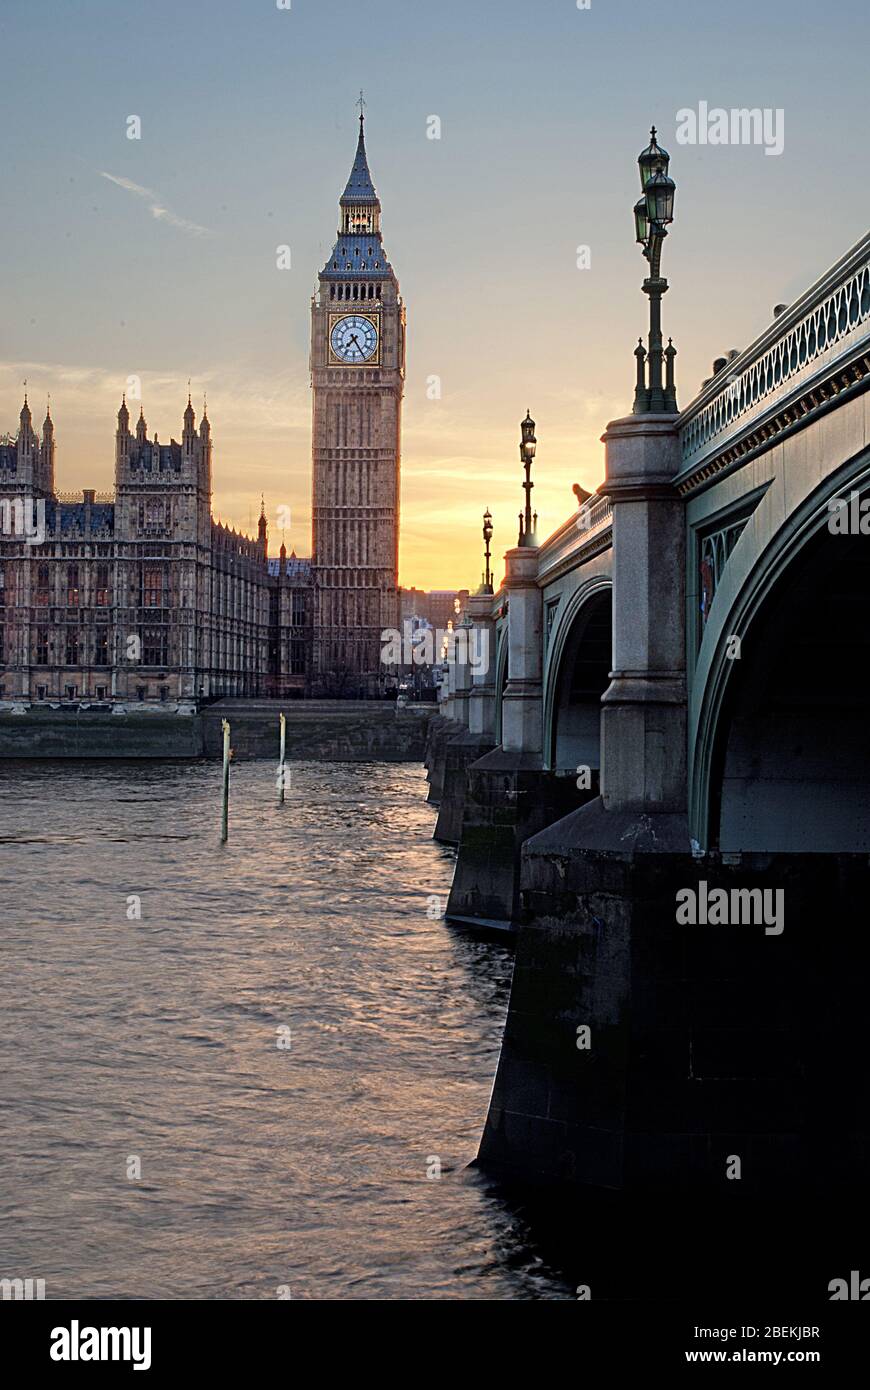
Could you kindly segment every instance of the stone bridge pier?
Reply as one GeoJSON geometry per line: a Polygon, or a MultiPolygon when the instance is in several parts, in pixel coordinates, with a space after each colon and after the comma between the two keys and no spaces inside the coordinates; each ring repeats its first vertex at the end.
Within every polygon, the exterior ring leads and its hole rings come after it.
{"type": "Polygon", "coordinates": [[[649,1128],[649,1104],[640,1112],[631,1106],[627,1068],[639,1029],[650,1038],[676,1037],[684,1015],[659,1022],[646,993],[636,1009],[636,981],[656,955],[650,939],[650,909],[674,926],[666,895],[671,882],[691,881],[693,865],[687,817],[685,594],[685,530],[682,504],[672,484],[678,470],[679,450],[676,416],[645,414],[611,422],[606,432],[606,492],[612,506],[612,670],[600,707],[600,795],[525,840],[521,852],[521,892],[526,921],[520,932],[510,1009],[496,1082],[480,1152],[480,1163],[519,1173],[619,1188],[638,1164],[667,1171],[668,1156],[656,1134],[649,1155],[629,1143],[633,1124],[649,1128]]]}
{"type": "Polygon", "coordinates": [[[503,594],[507,614],[501,649],[507,651],[506,686],[498,692],[491,595],[473,600],[472,616],[490,640],[488,671],[473,687],[469,702],[475,728],[449,746],[455,769],[448,823],[456,832],[459,852],[446,914],[448,919],[489,929],[510,931],[520,915],[520,853],[524,840],[566,812],[581,799],[573,786],[544,769],[542,758],[543,661],[542,656],[542,595],[538,580],[539,548],[520,545],[506,552],[503,594]],[[500,742],[495,748],[495,705],[499,702],[500,742]],[[484,742],[492,749],[479,756],[484,742]]]}
{"type": "Polygon", "coordinates": [[[458,628],[454,651],[449,655],[448,665],[454,690],[452,716],[455,725],[461,726],[461,733],[453,727],[443,747],[443,770],[440,805],[433,838],[446,843],[458,844],[461,835],[468,767],[494,747],[495,692],[492,658],[494,650],[494,622],[491,614],[493,599],[491,588],[470,597],[465,618],[458,628]]]}

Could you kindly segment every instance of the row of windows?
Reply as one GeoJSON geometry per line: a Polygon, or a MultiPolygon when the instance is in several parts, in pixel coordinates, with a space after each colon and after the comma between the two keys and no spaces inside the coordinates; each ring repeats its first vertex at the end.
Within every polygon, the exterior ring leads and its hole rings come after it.
{"type": "MultiPolygon", "coordinates": [[[[140,572],[138,607],[146,609],[164,609],[171,597],[168,576],[163,566],[145,566],[140,572]]],[[[255,621],[257,595],[253,589],[245,585],[241,594],[237,585],[227,585],[225,575],[223,586],[219,581],[212,595],[213,600],[223,598],[221,607],[232,606],[233,614],[220,613],[219,619],[225,621],[246,617],[248,621],[255,621]]],[[[94,607],[108,608],[110,603],[110,566],[98,563],[93,572],[94,586],[91,592],[91,602],[94,607]]],[[[35,599],[35,607],[46,608],[55,605],[51,587],[52,573],[49,564],[40,564],[37,569],[35,599]]],[[[65,580],[66,608],[79,608],[83,596],[78,565],[68,565],[65,580]]],[[[303,626],[306,620],[307,602],[306,591],[294,588],[291,603],[291,621],[293,626],[303,626]]],[[[0,610],[6,607],[5,569],[0,563],[0,610]]]]}
{"type": "MultiPolygon", "coordinates": [[[[140,586],[141,593],[140,607],[163,607],[164,575],[161,569],[146,568],[142,572],[140,586]]],[[[99,564],[94,568],[91,602],[96,608],[109,606],[110,586],[110,567],[106,564],[99,564]]],[[[37,568],[35,598],[35,606],[48,607],[52,602],[51,569],[48,564],[40,564],[37,568]]],[[[82,594],[79,567],[75,565],[68,565],[66,575],[66,607],[79,607],[82,594]]],[[[6,591],[4,569],[0,564],[0,607],[4,607],[6,591]]]]}
{"type": "MultiPolygon", "coordinates": [[[[53,540],[47,540],[43,544],[28,548],[41,555],[45,552],[44,547],[52,547],[47,553],[61,559],[76,558],[87,559],[91,557],[105,556],[110,557],[114,554],[114,544],[110,542],[102,544],[93,543],[88,545],[74,544],[59,544],[53,540]]],[[[129,553],[134,553],[131,546],[129,553]]],[[[154,548],[154,553],[161,553],[154,548]]]]}
{"type": "MultiPolygon", "coordinates": [[[[78,685],[70,683],[64,686],[63,698],[67,700],[75,700],[79,698],[78,685]]],[[[97,684],[95,688],[94,697],[97,701],[105,701],[109,696],[109,686],[97,684]]],[[[50,699],[48,686],[44,684],[36,684],[36,700],[43,701],[50,699]]],[[[135,688],[138,701],[145,701],[148,691],[148,687],[144,685],[139,685],[135,688]]],[[[169,691],[167,686],[163,685],[158,687],[160,701],[168,700],[169,691]]],[[[88,694],[83,690],[82,695],[88,694]]]]}
{"type": "Polygon", "coordinates": [[[346,284],[330,285],[330,298],[342,300],[372,300],[380,297],[374,284],[346,284]]]}
{"type": "Polygon", "coordinates": [[[172,502],[168,499],[150,499],[139,503],[138,512],[138,522],[140,530],[147,528],[170,528],[172,524],[172,502]]]}
{"type": "MultiPolygon", "coordinates": [[[[48,631],[44,629],[37,629],[35,647],[35,663],[38,667],[54,664],[54,657],[62,657],[65,665],[77,665],[86,659],[86,641],[77,629],[67,629],[64,640],[56,644],[49,641],[48,631]]],[[[110,665],[109,640],[108,631],[97,631],[93,646],[93,655],[90,664],[97,666],[106,666],[110,665]]]]}
{"type": "MultiPolygon", "coordinates": [[[[92,598],[93,606],[104,607],[109,605],[109,565],[99,563],[94,570],[94,583],[92,598]]],[[[37,606],[48,606],[50,602],[51,580],[50,565],[40,564],[37,571],[35,602],[37,606]]],[[[68,607],[78,607],[80,602],[80,585],[79,566],[70,564],[67,568],[66,583],[66,603],[68,607]]]]}
{"type": "MultiPolygon", "coordinates": [[[[354,206],[345,211],[343,221],[343,229],[345,233],[355,234],[377,231],[375,208],[354,206]]],[[[373,253],[370,247],[368,255],[373,253]]]]}
{"type": "MultiPolygon", "coordinates": [[[[370,259],[375,254],[373,246],[367,247],[367,254],[370,259]]],[[[346,246],[342,246],[339,254],[343,257],[347,257],[348,253],[346,246]]],[[[381,268],[379,260],[375,260],[372,267],[379,270],[381,268]]],[[[339,269],[339,263],[336,259],[333,263],[333,269],[339,269]]],[[[352,262],[348,261],[347,268],[352,270],[352,262]]],[[[367,268],[364,261],[361,265],[363,269],[367,268]]]]}
{"type": "MultiPolygon", "coordinates": [[[[165,572],[161,567],[144,567],[140,575],[140,592],[139,607],[158,608],[164,605],[164,594],[168,589],[165,572]]],[[[92,602],[95,607],[106,607],[109,603],[110,582],[109,565],[99,564],[95,567],[92,602]]],[[[35,600],[36,606],[47,607],[51,602],[51,572],[49,564],[40,564],[37,570],[35,600]]],[[[76,607],[80,605],[81,592],[79,566],[68,565],[66,577],[66,607],[76,607]]],[[[5,591],[0,570],[0,605],[3,601],[2,595],[5,591]]]]}
{"type": "MultiPolygon", "coordinates": [[[[76,628],[68,628],[57,642],[50,640],[48,628],[37,628],[34,645],[34,665],[41,666],[57,664],[62,660],[65,665],[89,664],[96,666],[107,666],[111,664],[111,650],[108,630],[96,630],[89,659],[88,654],[89,643],[87,637],[76,628]]],[[[166,628],[145,628],[141,635],[141,662],[147,666],[166,666],[168,659],[168,633],[166,628]]],[[[0,627],[0,638],[3,631],[0,627]]]]}

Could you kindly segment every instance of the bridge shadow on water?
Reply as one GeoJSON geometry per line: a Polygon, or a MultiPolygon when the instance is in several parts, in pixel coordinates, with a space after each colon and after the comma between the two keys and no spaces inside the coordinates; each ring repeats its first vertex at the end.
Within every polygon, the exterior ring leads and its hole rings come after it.
{"type": "Polygon", "coordinates": [[[665,1303],[690,1309],[759,1311],[775,1321],[793,1319],[830,1301],[829,1285],[834,1278],[848,1281],[852,1270],[869,1279],[867,1194],[843,1191],[826,1200],[764,1199],[628,1195],[573,1188],[534,1188],[477,1173],[491,1200],[498,1202],[524,1233],[524,1238],[541,1262],[577,1294],[599,1303],[665,1303]]]}

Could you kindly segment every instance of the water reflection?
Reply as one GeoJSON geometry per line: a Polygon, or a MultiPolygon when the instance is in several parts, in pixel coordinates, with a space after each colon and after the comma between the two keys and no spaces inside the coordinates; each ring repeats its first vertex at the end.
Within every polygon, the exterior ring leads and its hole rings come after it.
{"type": "Polygon", "coordinates": [[[453,856],[430,840],[435,816],[417,766],[294,764],[286,804],[277,806],[272,763],[252,762],[234,767],[229,844],[218,843],[219,769],[213,764],[7,764],[1,769],[0,872],[6,904],[2,1001],[5,1047],[1,1203],[7,1270],[46,1278],[48,1298],[273,1298],[280,1284],[308,1299],[562,1299],[574,1296],[564,1274],[538,1246],[523,1208],[467,1165],[474,1155],[489,1098],[507,1003],[512,957],[503,943],[455,931],[426,915],[427,896],[448,894],[453,856]],[[127,1178],[128,1160],[141,1159],[141,1180],[127,1178]],[[434,1159],[441,1165],[441,1180],[426,1178],[434,1159]]]}

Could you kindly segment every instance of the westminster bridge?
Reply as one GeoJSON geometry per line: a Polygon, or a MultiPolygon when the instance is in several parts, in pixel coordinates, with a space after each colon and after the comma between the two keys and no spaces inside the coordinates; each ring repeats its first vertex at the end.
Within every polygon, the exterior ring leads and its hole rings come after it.
{"type": "Polygon", "coordinates": [[[517,933],[517,960],[507,1030],[481,1157],[499,1168],[612,1188],[722,1183],[728,1155],[741,1154],[745,1192],[865,1179],[870,1159],[863,1080],[844,1080],[843,1057],[864,1052],[857,1035],[870,964],[861,921],[870,881],[870,731],[863,671],[870,631],[870,413],[870,235],[864,237],[739,355],[715,363],[713,376],[683,411],[644,409],[606,425],[605,481],[545,542],[528,530],[506,555],[502,587],[473,596],[466,620],[493,654],[487,663],[451,660],[428,770],[439,812],[436,837],[459,845],[448,919],[517,933]],[[750,913],[707,923],[674,913],[687,891],[707,896],[718,887],[750,913]],[[784,930],[764,925],[761,903],[784,901],[784,930]]]}

